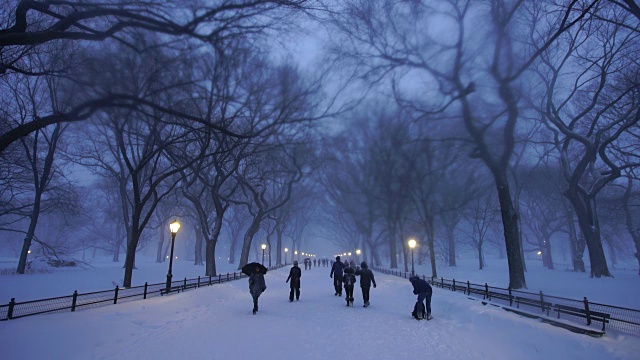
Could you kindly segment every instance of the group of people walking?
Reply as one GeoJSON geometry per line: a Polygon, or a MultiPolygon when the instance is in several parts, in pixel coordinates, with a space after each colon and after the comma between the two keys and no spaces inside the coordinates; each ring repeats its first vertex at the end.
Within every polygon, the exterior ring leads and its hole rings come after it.
{"type": "MultiPolygon", "coordinates": [[[[353,294],[356,281],[356,276],[360,276],[360,286],[362,293],[363,303],[363,307],[368,307],[370,304],[370,286],[377,287],[373,271],[368,266],[366,262],[361,262],[360,266],[355,266],[353,260],[350,262],[346,260],[342,263],[340,256],[336,256],[336,260],[332,264],[330,275],[333,280],[335,291],[334,295],[341,297],[344,289],[347,306],[353,306],[354,299],[353,294]]],[[[417,276],[413,276],[409,279],[414,288],[413,293],[418,296],[416,305],[413,316],[419,319],[423,318],[431,319],[431,306],[432,289],[426,280],[421,279],[417,276]],[[420,303],[427,309],[423,315],[417,316],[416,309],[420,303]]],[[[249,278],[249,286],[253,301],[253,314],[256,314],[258,310],[258,299],[262,292],[266,291],[266,286],[263,274],[257,269],[249,278]]],[[[300,288],[302,271],[298,265],[298,261],[294,261],[286,281],[290,286],[289,301],[300,300],[300,288]]]]}
{"type": "Polygon", "coordinates": [[[361,262],[360,267],[352,268],[353,259],[351,263],[346,260],[341,262],[340,256],[336,256],[336,260],[333,264],[330,274],[330,277],[334,279],[335,296],[342,296],[342,288],[344,285],[345,295],[345,299],[347,303],[347,306],[353,306],[354,297],[353,296],[354,287],[356,282],[356,275],[360,276],[360,286],[362,291],[363,303],[363,307],[367,307],[370,305],[369,298],[370,290],[372,283],[374,288],[377,286],[376,284],[374,275],[371,269],[369,269],[366,262],[361,262]]]}

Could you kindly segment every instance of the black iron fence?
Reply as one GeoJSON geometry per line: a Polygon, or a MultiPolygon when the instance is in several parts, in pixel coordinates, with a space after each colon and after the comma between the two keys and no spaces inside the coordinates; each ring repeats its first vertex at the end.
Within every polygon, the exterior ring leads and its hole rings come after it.
{"type": "MultiPolygon", "coordinates": [[[[559,318],[573,322],[582,326],[586,326],[604,330],[605,322],[607,328],[634,335],[640,335],[640,310],[621,307],[591,302],[585,297],[581,300],[572,299],[544,294],[541,290],[537,293],[490,286],[486,284],[478,284],[453,279],[431,278],[419,275],[433,286],[440,288],[463,293],[467,295],[516,308],[538,313],[550,317],[559,318]]],[[[374,270],[387,274],[403,277],[408,279],[412,273],[385,268],[373,267],[374,270]]]]}
{"type": "MultiPolygon", "coordinates": [[[[113,289],[80,294],[76,291],[71,295],[52,298],[18,302],[13,297],[8,304],[0,305],[0,321],[15,319],[27,316],[41,314],[59,312],[74,312],[78,310],[136,300],[141,300],[165,294],[166,282],[150,284],[146,283],[141,286],[122,288],[117,286],[113,289]]],[[[171,288],[175,292],[183,291],[245,278],[248,276],[240,272],[212,276],[172,281],[171,288]]],[[[268,268],[272,270],[280,268],[285,265],[279,265],[268,268]]]]}

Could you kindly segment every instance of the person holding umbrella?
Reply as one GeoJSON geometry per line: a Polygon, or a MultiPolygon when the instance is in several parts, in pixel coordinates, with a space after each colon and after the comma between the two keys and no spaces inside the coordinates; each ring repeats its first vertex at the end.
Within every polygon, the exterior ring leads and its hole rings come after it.
{"type": "Polygon", "coordinates": [[[288,283],[291,279],[290,288],[290,294],[289,298],[290,302],[293,302],[294,296],[294,291],[296,296],[296,300],[299,300],[300,294],[300,286],[301,270],[298,266],[298,261],[294,261],[293,266],[290,270],[289,276],[286,281],[288,283]]]}
{"type": "Polygon", "coordinates": [[[258,299],[261,294],[267,289],[266,284],[264,279],[264,275],[268,269],[261,264],[255,262],[246,265],[242,268],[242,272],[249,275],[249,285],[250,293],[253,299],[253,314],[255,315],[258,310],[258,299]]]}

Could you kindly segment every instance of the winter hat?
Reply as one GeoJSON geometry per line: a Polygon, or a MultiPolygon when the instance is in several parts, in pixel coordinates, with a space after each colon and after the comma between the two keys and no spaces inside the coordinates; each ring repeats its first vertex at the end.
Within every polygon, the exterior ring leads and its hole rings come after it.
{"type": "Polygon", "coordinates": [[[363,261],[362,263],[361,261],[361,268],[365,269],[369,268],[368,267],[367,263],[363,261]]]}
{"type": "Polygon", "coordinates": [[[336,256],[336,261],[340,261],[340,256],[336,256]]]}
{"type": "Polygon", "coordinates": [[[298,261],[294,261],[293,264],[295,266],[299,265],[298,264],[298,261]]]}

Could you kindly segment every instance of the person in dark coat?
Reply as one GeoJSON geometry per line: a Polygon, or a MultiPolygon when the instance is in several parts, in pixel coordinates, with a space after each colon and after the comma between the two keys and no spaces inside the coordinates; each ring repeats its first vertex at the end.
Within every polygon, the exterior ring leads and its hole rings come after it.
{"type": "Polygon", "coordinates": [[[344,264],[340,260],[340,256],[336,256],[336,261],[333,265],[330,273],[330,277],[334,279],[334,283],[335,293],[336,296],[342,296],[342,283],[344,264]]]}
{"type": "Polygon", "coordinates": [[[262,274],[257,266],[255,270],[249,277],[249,285],[250,293],[253,299],[253,314],[255,315],[258,310],[258,299],[261,294],[266,290],[266,285],[263,274],[262,274]]]}
{"type": "Polygon", "coordinates": [[[347,306],[353,306],[353,302],[354,300],[353,296],[354,286],[356,282],[355,270],[349,266],[348,262],[343,271],[344,272],[343,277],[343,282],[346,294],[345,298],[347,302],[347,306]]]}
{"type": "Polygon", "coordinates": [[[369,301],[370,289],[372,283],[375,289],[376,288],[376,284],[375,280],[374,275],[371,269],[369,269],[367,263],[363,261],[361,264],[361,268],[357,268],[354,274],[360,276],[360,285],[362,292],[364,307],[368,307],[370,305],[369,301]]]}
{"type": "Polygon", "coordinates": [[[431,308],[432,288],[426,280],[424,280],[417,276],[413,276],[409,279],[414,288],[413,293],[418,296],[417,301],[420,302],[425,301],[425,304],[427,320],[432,320],[431,312],[431,308]]]}
{"type": "Polygon", "coordinates": [[[291,279],[290,288],[290,292],[289,299],[291,303],[294,298],[294,291],[295,293],[296,300],[299,300],[300,294],[300,286],[301,270],[298,266],[298,261],[294,261],[293,266],[290,270],[289,276],[286,281],[288,283],[291,279]]]}

